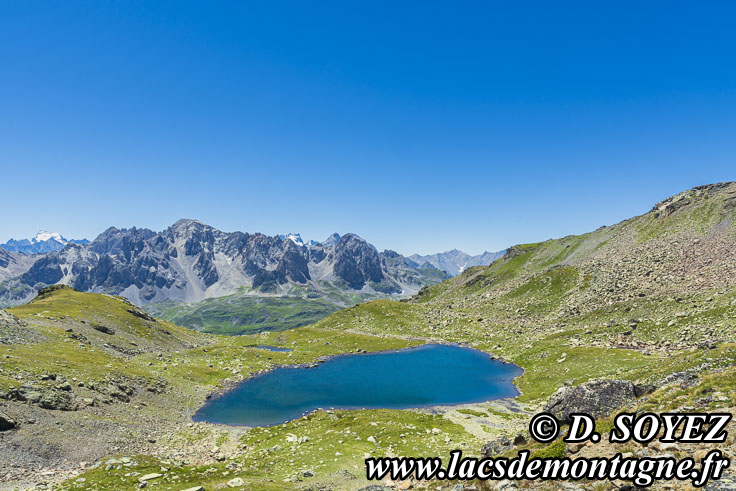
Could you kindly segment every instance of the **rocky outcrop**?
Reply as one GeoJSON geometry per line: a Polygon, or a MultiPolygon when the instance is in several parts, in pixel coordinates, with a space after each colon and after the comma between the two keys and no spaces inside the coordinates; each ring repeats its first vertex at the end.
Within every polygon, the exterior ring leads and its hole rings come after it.
{"type": "Polygon", "coordinates": [[[684,206],[690,205],[698,200],[702,200],[714,195],[720,191],[728,188],[733,183],[725,182],[698,186],[668,198],[655,204],[651,211],[657,218],[661,217],[665,218],[684,206]]]}
{"type": "Polygon", "coordinates": [[[499,438],[488,443],[483,445],[481,449],[481,456],[484,458],[492,458],[512,448],[513,445],[510,439],[505,436],[499,438]]]}
{"type": "Polygon", "coordinates": [[[134,393],[134,388],[123,380],[113,379],[108,381],[106,385],[99,390],[104,393],[122,402],[129,402],[134,393]]]}
{"type": "Polygon", "coordinates": [[[93,323],[92,328],[99,332],[110,335],[116,334],[114,330],[106,326],[98,324],[94,324],[93,323]]]}
{"type": "Polygon", "coordinates": [[[0,344],[6,345],[19,344],[24,344],[41,341],[46,337],[34,330],[28,329],[26,323],[7,311],[0,309],[0,344]]]}
{"type": "Polygon", "coordinates": [[[545,406],[545,411],[554,415],[564,423],[570,422],[570,413],[583,413],[588,414],[596,418],[610,414],[611,412],[632,402],[638,397],[635,385],[631,381],[619,380],[596,380],[573,387],[564,387],[551,397],[545,406]]]}
{"type": "Polygon", "coordinates": [[[13,259],[9,252],[4,250],[5,249],[0,249],[0,268],[6,269],[10,264],[13,259]]]}
{"type": "Polygon", "coordinates": [[[25,384],[20,387],[11,389],[4,395],[5,399],[30,403],[38,406],[44,409],[68,411],[73,411],[79,409],[79,404],[71,388],[68,384],[61,384],[57,387],[52,387],[40,385],[25,384]]]}

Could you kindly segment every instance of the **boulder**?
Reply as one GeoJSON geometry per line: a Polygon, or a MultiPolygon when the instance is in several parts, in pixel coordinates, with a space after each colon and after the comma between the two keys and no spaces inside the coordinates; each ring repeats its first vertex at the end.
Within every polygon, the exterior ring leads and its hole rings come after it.
{"type": "Polygon", "coordinates": [[[241,487],[244,485],[244,481],[242,478],[236,477],[238,478],[234,478],[227,482],[227,486],[232,488],[241,487]]]}
{"type": "Polygon", "coordinates": [[[106,326],[98,324],[94,324],[96,325],[92,325],[93,329],[94,329],[102,333],[111,335],[116,334],[114,330],[106,326]]]}
{"type": "Polygon", "coordinates": [[[51,390],[43,392],[37,404],[42,408],[47,409],[67,411],[73,411],[79,408],[72,393],[55,390],[51,390]]]}
{"type": "Polygon", "coordinates": [[[141,482],[146,482],[148,481],[157,479],[162,477],[164,475],[160,473],[150,473],[142,476],[137,479],[141,482]]]}
{"type": "Polygon", "coordinates": [[[564,387],[551,397],[545,406],[545,411],[554,415],[564,423],[570,423],[570,413],[583,413],[588,414],[596,418],[607,415],[613,411],[637,399],[637,391],[635,386],[631,381],[619,380],[596,380],[573,387],[564,387]]]}
{"type": "Polygon", "coordinates": [[[638,384],[634,386],[637,398],[650,394],[655,391],[657,387],[653,384],[646,384],[638,385],[638,384]]]}
{"type": "Polygon", "coordinates": [[[17,423],[13,419],[1,412],[0,413],[0,431],[7,431],[13,429],[17,427],[17,423]]]}

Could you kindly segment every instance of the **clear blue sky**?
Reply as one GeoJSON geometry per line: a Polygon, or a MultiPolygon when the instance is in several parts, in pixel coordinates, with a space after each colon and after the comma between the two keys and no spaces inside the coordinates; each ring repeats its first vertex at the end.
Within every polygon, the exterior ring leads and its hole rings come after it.
{"type": "Polygon", "coordinates": [[[33,236],[39,227],[90,240],[108,226],[162,229],[181,217],[197,218],[226,231],[296,232],[319,241],[332,232],[357,232],[381,249],[426,253],[457,247],[473,253],[590,230],[649,210],[656,201],[694,185],[736,179],[736,3],[732,2],[375,2],[183,2],[3,1],[0,5],[0,240],[33,236]]]}

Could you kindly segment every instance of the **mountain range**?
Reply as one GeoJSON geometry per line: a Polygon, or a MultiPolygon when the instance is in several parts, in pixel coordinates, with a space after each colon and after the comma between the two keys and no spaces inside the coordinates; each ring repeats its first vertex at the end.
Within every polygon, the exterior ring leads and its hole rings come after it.
{"type": "Polygon", "coordinates": [[[504,255],[505,251],[493,252],[485,252],[479,255],[473,256],[457,249],[429,255],[421,255],[415,254],[408,257],[419,265],[423,265],[427,263],[453,276],[457,276],[468,268],[476,266],[487,266],[504,255]]]}
{"type": "Polygon", "coordinates": [[[0,244],[0,248],[10,252],[20,252],[26,254],[34,254],[54,252],[62,249],[68,244],[88,244],[90,240],[84,239],[76,240],[74,239],[68,240],[58,233],[52,233],[41,229],[34,238],[17,240],[11,239],[4,244],[0,244]]]}
{"type": "Polygon", "coordinates": [[[368,295],[409,296],[423,287],[447,279],[447,274],[427,264],[421,266],[393,251],[380,251],[355,234],[333,235],[323,242],[305,244],[297,234],[291,234],[285,238],[239,232],[226,233],[196,220],[182,219],[161,232],[137,228],[125,229],[109,228],[88,244],[67,242],[62,249],[29,258],[12,252],[4,253],[0,269],[4,281],[0,286],[0,298],[6,303],[18,303],[30,299],[38,289],[53,284],[65,284],[82,291],[121,295],[139,305],[162,301],[197,302],[207,298],[220,297],[245,290],[256,295],[286,295],[305,290],[312,292],[314,297],[327,290],[345,290],[368,295]]]}

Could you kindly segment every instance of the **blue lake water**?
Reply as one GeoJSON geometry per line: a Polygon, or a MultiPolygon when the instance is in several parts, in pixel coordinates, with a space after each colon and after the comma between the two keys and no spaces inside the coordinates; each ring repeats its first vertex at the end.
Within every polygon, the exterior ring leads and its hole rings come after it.
{"type": "Polygon", "coordinates": [[[231,391],[209,400],[194,416],[194,420],[234,425],[265,426],[279,424],[299,417],[317,408],[353,409],[386,408],[402,409],[428,406],[461,404],[515,396],[519,394],[512,380],[523,372],[520,367],[491,359],[488,354],[472,349],[434,344],[395,351],[333,357],[313,368],[295,367],[278,368],[244,381],[231,391]]]}

